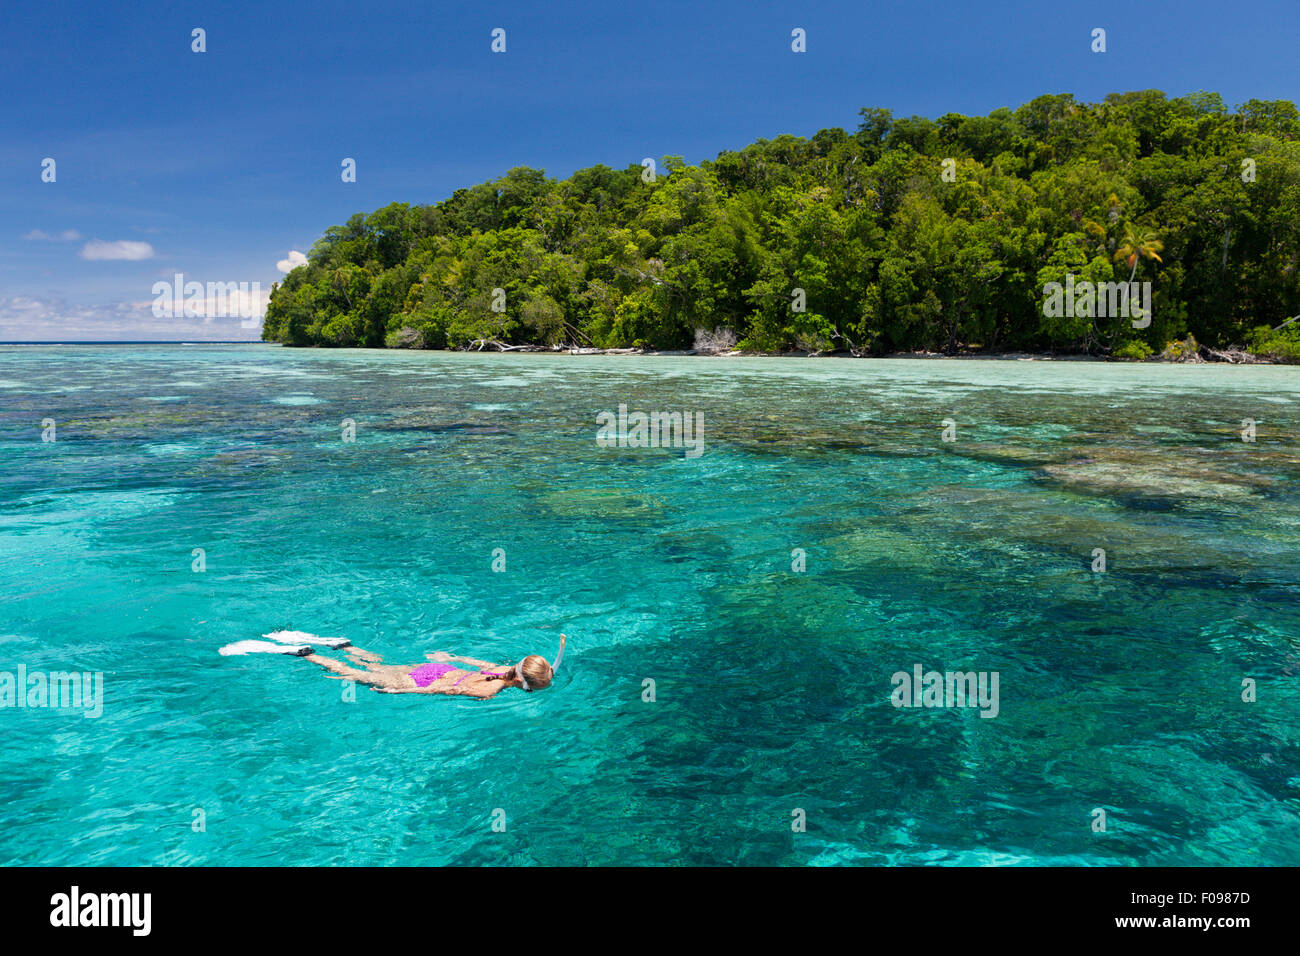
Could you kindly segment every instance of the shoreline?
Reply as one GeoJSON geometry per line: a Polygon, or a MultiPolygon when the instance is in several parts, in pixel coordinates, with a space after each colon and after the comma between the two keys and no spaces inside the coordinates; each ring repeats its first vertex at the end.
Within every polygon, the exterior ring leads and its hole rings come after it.
{"type": "MultiPolygon", "coordinates": [[[[728,358],[791,358],[911,359],[973,361],[1026,361],[1153,364],[1283,365],[1293,364],[1233,348],[1223,351],[1200,346],[1174,357],[1155,354],[1143,359],[1111,357],[1072,353],[1011,351],[1007,352],[893,352],[880,355],[858,355],[848,350],[764,352],[741,350],[706,350],[702,349],[666,350],[627,348],[604,349],[588,347],[535,346],[531,345],[504,346],[500,343],[490,343],[493,347],[434,350],[429,351],[501,353],[586,355],[616,355],[728,358]]],[[[384,348],[376,351],[422,351],[416,349],[384,348]]],[[[301,346],[314,349],[319,346],[301,346]]]]}
{"type": "MultiPolygon", "coordinates": [[[[893,352],[880,355],[855,355],[847,350],[827,352],[805,351],[765,352],[738,350],[665,350],[630,348],[555,347],[524,345],[499,347],[499,342],[497,347],[430,349],[338,347],[342,350],[385,352],[427,352],[501,354],[541,354],[579,356],[636,356],[693,357],[727,359],[763,358],[800,359],[836,358],[845,359],[908,359],[954,361],[1014,361],[1148,364],[1277,365],[1297,364],[1235,349],[1225,352],[1204,348],[1178,358],[1166,358],[1155,355],[1143,359],[1115,358],[1094,355],[1046,352],[960,352],[953,354],[937,352],[893,352]]],[[[0,348],[29,347],[119,347],[142,346],[251,346],[330,351],[333,347],[310,345],[299,346],[256,340],[208,341],[176,340],[88,341],[0,341],[0,348]]]]}

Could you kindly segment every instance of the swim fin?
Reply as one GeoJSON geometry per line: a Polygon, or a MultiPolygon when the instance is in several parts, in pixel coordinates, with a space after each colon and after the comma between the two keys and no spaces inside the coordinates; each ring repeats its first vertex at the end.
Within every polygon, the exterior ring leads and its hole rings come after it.
{"type": "Polygon", "coordinates": [[[281,630],[262,635],[264,638],[284,644],[308,644],[329,649],[340,649],[351,645],[350,640],[343,638],[322,637],[305,632],[281,630]]]}
{"type": "Polygon", "coordinates": [[[226,656],[240,655],[254,653],[272,653],[295,656],[304,656],[313,652],[313,647],[305,645],[278,644],[264,641],[250,640],[243,640],[219,648],[219,654],[226,656]]]}

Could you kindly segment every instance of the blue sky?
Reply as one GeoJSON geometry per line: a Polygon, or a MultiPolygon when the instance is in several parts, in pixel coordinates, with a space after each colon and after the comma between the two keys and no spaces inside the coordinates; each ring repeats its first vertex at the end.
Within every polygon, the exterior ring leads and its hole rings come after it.
{"type": "Polygon", "coordinates": [[[883,106],[899,115],[982,114],[1044,94],[1068,92],[1090,102],[1116,91],[1158,87],[1173,96],[1203,89],[1218,91],[1231,106],[1251,98],[1300,100],[1295,51],[1300,34],[1300,5],[1294,0],[1225,4],[1193,0],[1137,4],[1036,0],[947,3],[813,2],[503,3],[135,3],[108,0],[98,3],[5,4],[0,28],[0,340],[257,338],[237,320],[154,319],[152,285],[181,271],[189,281],[259,282],[268,291],[292,251],[306,252],[326,227],[394,201],[429,203],[523,164],[560,176],[599,162],[616,167],[674,153],[693,163],[762,137],[855,127],[860,106],[883,106]],[[807,53],[792,53],[789,34],[797,26],[807,31],[807,53]],[[1107,29],[1107,53],[1089,51],[1094,26],[1107,29]],[[357,160],[357,183],[340,181],[343,157],[357,160]],[[206,30],[207,53],[191,52],[191,29],[206,30]],[[506,54],[489,50],[494,27],[506,29],[506,54]],[[55,158],[57,181],[41,182],[41,162],[55,158]]]}

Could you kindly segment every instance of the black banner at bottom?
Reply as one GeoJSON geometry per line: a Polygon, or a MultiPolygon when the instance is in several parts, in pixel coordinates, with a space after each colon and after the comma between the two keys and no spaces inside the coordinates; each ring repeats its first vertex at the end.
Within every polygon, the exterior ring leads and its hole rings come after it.
{"type": "Polygon", "coordinates": [[[1283,912],[1297,875],[1294,869],[837,868],[833,869],[433,869],[11,868],[0,870],[0,912],[8,933],[120,940],[231,942],[276,927],[299,942],[374,942],[377,926],[386,926],[398,937],[422,934],[429,920],[498,925],[508,938],[528,939],[539,923],[551,934],[643,931],[691,925],[703,936],[764,939],[779,924],[782,935],[797,923],[814,932],[830,927],[881,940],[893,938],[960,940],[1126,937],[1185,941],[1193,934],[1228,946],[1261,931],[1271,936],[1292,923],[1283,912]]]}

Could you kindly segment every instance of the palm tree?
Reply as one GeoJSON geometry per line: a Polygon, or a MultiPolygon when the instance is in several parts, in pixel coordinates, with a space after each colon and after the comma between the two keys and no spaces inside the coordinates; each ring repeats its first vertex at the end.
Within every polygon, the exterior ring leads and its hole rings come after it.
{"type": "Polygon", "coordinates": [[[1143,258],[1152,259],[1159,263],[1163,261],[1158,254],[1163,248],[1163,242],[1147,229],[1135,229],[1131,223],[1125,223],[1124,235],[1113,257],[1114,262],[1124,261],[1131,269],[1130,276],[1125,288],[1137,314],[1140,316],[1146,311],[1138,308],[1136,304],[1137,296],[1133,288],[1133,283],[1139,262],[1143,258]]]}
{"type": "Polygon", "coordinates": [[[1153,233],[1146,229],[1138,230],[1131,224],[1125,223],[1124,236],[1113,256],[1113,261],[1118,262],[1123,261],[1132,268],[1128,285],[1133,282],[1139,260],[1143,258],[1152,259],[1159,263],[1163,261],[1158,254],[1163,248],[1163,242],[1153,233]]]}

